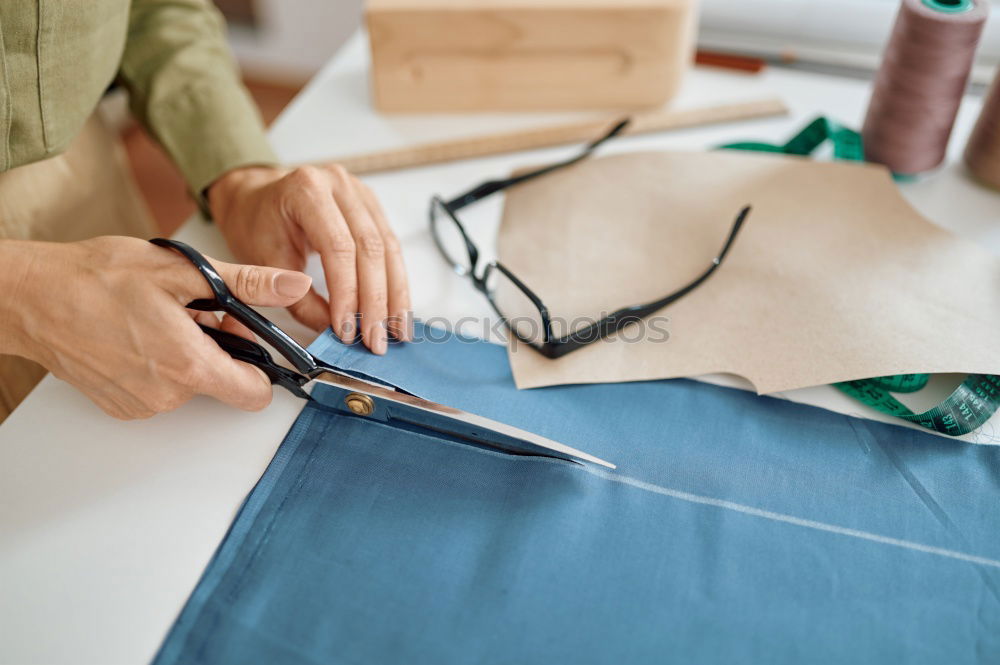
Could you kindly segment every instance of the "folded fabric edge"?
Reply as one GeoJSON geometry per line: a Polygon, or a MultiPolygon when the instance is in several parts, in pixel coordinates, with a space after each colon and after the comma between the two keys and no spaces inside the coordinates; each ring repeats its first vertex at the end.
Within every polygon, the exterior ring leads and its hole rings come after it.
{"type": "Polygon", "coordinates": [[[222,579],[223,574],[212,576],[213,571],[225,571],[229,569],[239,550],[255,524],[257,516],[269,498],[283,471],[303,441],[305,433],[311,428],[315,408],[307,404],[290,428],[271,461],[244,499],[227,531],[223,536],[175,620],[165,636],[157,653],[152,662],[156,665],[164,665],[178,662],[191,629],[196,625],[200,614],[222,579]]]}

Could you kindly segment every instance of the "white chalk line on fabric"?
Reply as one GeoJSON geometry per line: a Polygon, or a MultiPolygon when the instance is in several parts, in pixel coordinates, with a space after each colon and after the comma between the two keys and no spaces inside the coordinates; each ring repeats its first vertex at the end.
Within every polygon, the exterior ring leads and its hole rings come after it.
{"type": "Polygon", "coordinates": [[[870,532],[835,525],[762,509],[734,502],[673,489],[589,466],[585,466],[587,472],[614,482],[627,485],[639,489],[693,503],[725,509],[765,519],[888,545],[985,566],[1000,568],[1000,561],[957,551],[885,536],[870,532]]]}
{"type": "Polygon", "coordinates": [[[1000,560],[988,558],[882,535],[870,532],[788,515],[730,501],[669,488],[587,464],[556,458],[540,456],[513,456],[508,453],[477,447],[470,447],[466,444],[436,438],[436,442],[520,463],[546,463],[563,465],[574,470],[582,470],[594,476],[623,485],[692,503],[725,509],[756,517],[840,535],[980,565],[1000,569],[1000,560]]]}

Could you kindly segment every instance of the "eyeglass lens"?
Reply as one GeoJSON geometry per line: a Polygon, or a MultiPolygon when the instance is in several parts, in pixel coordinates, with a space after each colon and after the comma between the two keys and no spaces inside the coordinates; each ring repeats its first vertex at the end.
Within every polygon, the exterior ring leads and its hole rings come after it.
{"type": "Polygon", "coordinates": [[[471,259],[467,245],[461,229],[455,220],[444,207],[443,203],[437,199],[433,200],[431,210],[431,218],[435,241],[447,260],[451,263],[454,269],[462,274],[466,274],[471,271],[471,259]]]}
{"type": "Polygon", "coordinates": [[[541,345],[546,341],[545,326],[540,310],[527,294],[500,269],[491,269],[487,275],[487,292],[495,309],[506,321],[509,327],[522,341],[535,345],[541,345]]]}

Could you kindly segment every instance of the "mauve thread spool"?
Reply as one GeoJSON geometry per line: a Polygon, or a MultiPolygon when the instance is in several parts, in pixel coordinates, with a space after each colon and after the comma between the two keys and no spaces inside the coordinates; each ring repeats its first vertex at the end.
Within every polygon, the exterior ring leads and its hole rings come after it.
{"type": "Polygon", "coordinates": [[[862,132],[867,160],[884,164],[897,174],[918,174],[937,167],[944,159],[954,120],[967,85],[976,47],[989,11],[986,0],[903,0],[878,73],[862,132]]]}
{"type": "Polygon", "coordinates": [[[997,72],[975,126],[971,134],[964,153],[964,160],[971,174],[979,181],[989,186],[1000,189],[1000,71],[997,72]]]}

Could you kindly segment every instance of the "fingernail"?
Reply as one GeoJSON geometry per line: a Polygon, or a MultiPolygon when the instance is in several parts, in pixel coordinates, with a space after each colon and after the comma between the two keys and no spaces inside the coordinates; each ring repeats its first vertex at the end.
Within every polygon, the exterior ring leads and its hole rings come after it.
{"type": "Polygon", "coordinates": [[[388,329],[395,339],[404,342],[409,341],[410,335],[408,317],[395,315],[389,318],[387,322],[388,329]]]}
{"type": "Polygon", "coordinates": [[[402,338],[403,341],[408,342],[413,339],[413,329],[412,312],[407,312],[404,316],[401,326],[402,338]]]}
{"type": "Polygon", "coordinates": [[[355,317],[346,317],[339,323],[337,335],[345,343],[349,343],[353,342],[356,336],[355,321],[355,317]]]}
{"type": "Polygon", "coordinates": [[[400,322],[395,327],[393,331],[394,336],[401,342],[409,342],[411,339],[411,332],[408,325],[404,322],[400,322]]]}
{"type": "Polygon", "coordinates": [[[386,353],[387,349],[387,341],[385,332],[380,328],[372,331],[371,350],[376,354],[381,355],[386,353]]]}
{"type": "Polygon", "coordinates": [[[290,272],[281,272],[276,275],[274,284],[275,290],[280,296],[288,298],[299,298],[305,295],[311,285],[312,279],[304,273],[288,271],[290,272]]]}

